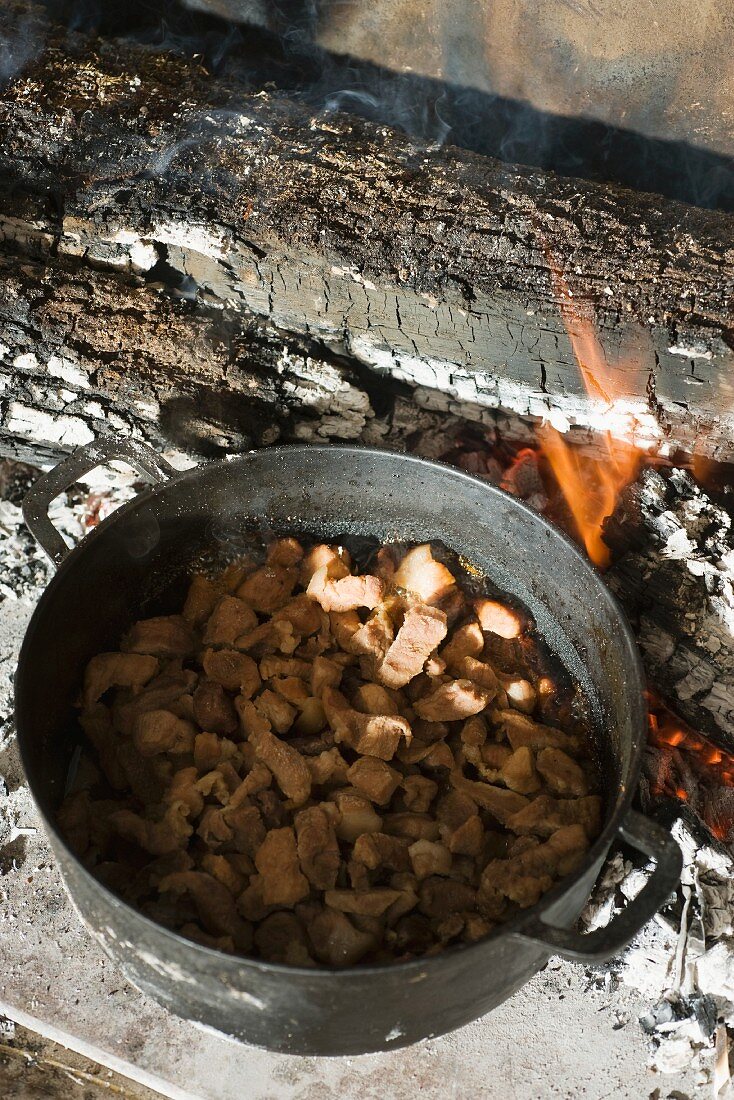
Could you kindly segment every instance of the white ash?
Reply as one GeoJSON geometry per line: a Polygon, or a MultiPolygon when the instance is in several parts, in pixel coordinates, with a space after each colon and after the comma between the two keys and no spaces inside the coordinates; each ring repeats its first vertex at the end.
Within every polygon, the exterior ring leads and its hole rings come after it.
{"type": "MultiPolygon", "coordinates": [[[[639,1022],[652,1038],[651,1066],[662,1073],[675,1073],[693,1064],[712,1069],[717,1043],[721,1045],[720,1027],[734,1028],[734,857],[721,845],[700,843],[682,817],[672,826],[672,834],[682,849],[684,862],[681,884],[672,899],[641,932],[623,954],[601,969],[615,982],[620,982],[641,994],[650,1004],[649,1012],[642,1015],[639,1022]]],[[[606,925],[645,885],[651,868],[640,869],[618,852],[610,860],[581,919],[588,932],[606,925]]],[[[722,1073],[719,1050],[718,1073],[722,1073]]]]}

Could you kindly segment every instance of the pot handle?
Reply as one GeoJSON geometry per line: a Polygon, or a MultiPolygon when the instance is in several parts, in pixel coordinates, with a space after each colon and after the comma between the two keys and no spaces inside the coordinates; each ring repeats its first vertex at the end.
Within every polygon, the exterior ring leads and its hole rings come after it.
{"type": "Polygon", "coordinates": [[[127,463],[152,484],[161,483],[176,473],[175,469],[148,445],[130,438],[105,435],[84,447],[80,447],[35,481],[25,496],[22,505],[23,518],[32,535],[55,564],[60,564],[70,549],[49,518],[48,511],[52,501],[87,473],[99,466],[117,460],[127,463]]]}
{"type": "Polygon", "coordinates": [[[682,865],[682,854],[678,845],[665,829],[636,811],[630,810],[619,829],[620,836],[631,845],[655,860],[656,865],[649,880],[637,896],[607,926],[585,934],[574,930],[555,927],[538,918],[525,926],[520,935],[542,944],[552,952],[577,961],[601,961],[619,953],[662,906],[679,882],[682,865]]]}

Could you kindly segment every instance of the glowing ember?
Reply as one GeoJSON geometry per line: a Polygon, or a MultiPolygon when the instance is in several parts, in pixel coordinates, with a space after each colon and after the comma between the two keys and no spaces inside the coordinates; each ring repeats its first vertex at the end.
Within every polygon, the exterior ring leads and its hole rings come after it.
{"type": "MultiPolygon", "coordinates": [[[[548,424],[538,430],[541,446],[570,510],[581,538],[592,561],[603,570],[610,564],[610,553],[602,537],[603,521],[612,514],[619,492],[636,477],[642,454],[637,448],[606,433],[601,439],[607,455],[600,461],[583,455],[567,444],[561,433],[548,424]]],[[[562,319],[571,343],[585,388],[592,399],[605,405],[611,410],[620,399],[619,389],[614,376],[622,373],[624,365],[620,363],[611,368],[592,324],[580,314],[562,274],[549,256],[549,261],[562,319]]],[[[633,425],[631,416],[628,433],[632,434],[633,425]]]]}
{"type": "Polygon", "coordinates": [[[669,757],[672,767],[664,766],[659,769],[650,793],[655,797],[668,796],[684,801],[695,800],[695,808],[714,836],[721,840],[726,840],[734,827],[734,814],[722,812],[720,801],[710,797],[693,797],[702,787],[708,796],[717,789],[734,787],[734,756],[722,751],[680,719],[654,693],[648,693],[649,711],[649,740],[665,757],[669,757]],[[683,785],[687,777],[692,782],[691,790],[683,785]]]}

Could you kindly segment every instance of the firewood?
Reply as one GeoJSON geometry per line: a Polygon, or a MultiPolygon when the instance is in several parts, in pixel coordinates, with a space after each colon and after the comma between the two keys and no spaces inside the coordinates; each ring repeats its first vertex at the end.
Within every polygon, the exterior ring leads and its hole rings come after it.
{"type": "MultiPolygon", "coordinates": [[[[0,95],[0,227],[4,250],[28,254],[46,270],[32,291],[54,312],[64,291],[85,297],[101,272],[119,289],[120,304],[111,293],[98,320],[106,356],[93,340],[84,359],[97,362],[102,393],[119,344],[129,344],[137,321],[129,286],[142,286],[148,320],[137,342],[144,359],[150,332],[164,330],[172,313],[185,316],[168,386],[196,391],[198,409],[229,399],[229,379],[213,381],[190,333],[222,318],[220,357],[229,358],[238,316],[246,328],[253,314],[294,340],[318,341],[330,351],[312,364],[312,375],[343,355],[364,382],[338,400],[342,375],[330,376],[326,435],[357,437],[386,377],[408,383],[421,403],[490,423],[492,406],[625,432],[626,424],[586,397],[558,308],[555,268],[563,274],[581,314],[592,323],[634,417],[637,436],[723,457],[732,453],[732,418],[724,387],[734,359],[730,302],[734,271],[733,217],[634,192],[511,166],[454,149],[422,150],[396,131],[342,114],[319,115],[281,92],[252,89],[206,72],[197,60],[140,45],[59,31],[42,11],[34,16],[40,53],[10,79],[0,95]]],[[[50,343],[16,329],[10,306],[3,304],[0,321],[5,391],[0,430],[17,438],[38,437],[48,450],[74,445],[62,417],[29,392],[23,403],[52,417],[32,424],[17,415],[12,395],[18,375],[28,368],[41,391],[79,368],[80,350],[67,330],[50,343]]],[[[230,420],[254,408],[272,422],[277,401],[266,396],[274,374],[286,377],[290,404],[313,409],[311,381],[299,387],[280,357],[245,381],[235,354],[234,387],[243,393],[230,420]]],[[[126,421],[149,435],[151,422],[165,439],[182,432],[195,450],[199,433],[184,431],[187,416],[165,418],[160,408],[144,413],[130,401],[126,421]]],[[[218,443],[224,450],[246,445],[231,422],[218,443]]],[[[142,366],[123,372],[134,392],[142,366]]],[[[269,431],[244,431],[252,443],[269,431]]],[[[0,19],[14,5],[0,0],[0,19]]]]}
{"type": "Polygon", "coordinates": [[[730,494],[709,495],[684,471],[677,469],[659,471],[647,468],[623,494],[613,515],[606,523],[604,537],[614,553],[613,564],[605,577],[628,614],[643,655],[650,682],[670,706],[696,730],[708,734],[730,752],[734,749],[734,536],[732,528],[733,502],[730,494]]]}

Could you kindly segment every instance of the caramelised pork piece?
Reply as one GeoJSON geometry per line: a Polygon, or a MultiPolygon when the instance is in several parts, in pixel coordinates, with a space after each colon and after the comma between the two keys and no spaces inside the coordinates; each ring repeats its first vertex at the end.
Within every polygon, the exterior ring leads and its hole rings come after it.
{"type": "Polygon", "coordinates": [[[377,666],[376,676],[380,684],[390,688],[402,688],[423,671],[424,664],[447,634],[447,620],[444,612],[423,604],[416,604],[407,608],[404,618],[396,637],[377,666]]]}
{"type": "Polygon", "coordinates": [[[307,595],[321,606],[324,611],[342,613],[362,608],[372,609],[379,603],[383,593],[383,586],[379,578],[372,576],[354,576],[348,573],[342,576],[333,577],[329,572],[330,566],[326,565],[315,572],[308,585],[307,595]]]}

